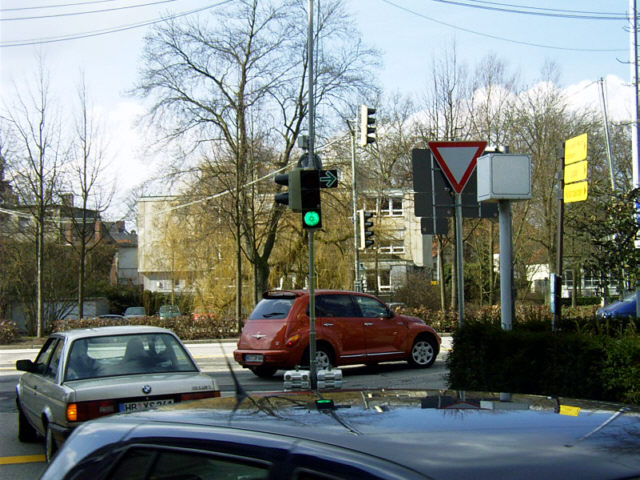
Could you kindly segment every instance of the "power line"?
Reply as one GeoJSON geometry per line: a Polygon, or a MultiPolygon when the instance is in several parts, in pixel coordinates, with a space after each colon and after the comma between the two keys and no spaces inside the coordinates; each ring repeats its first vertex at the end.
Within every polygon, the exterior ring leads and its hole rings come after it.
{"type": "Polygon", "coordinates": [[[63,4],[38,6],[26,7],[4,8],[0,8],[0,13],[3,12],[24,11],[29,10],[37,10],[53,8],[61,8],[73,6],[91,5],[103,3],[108,3],[120,0],[98,0],[94,1],[90,1],[74,3],[63,4]]]}
{"type": "Polygon", "coordinates": [[[428,20],[437,24],[446,26],[458,30],[484,37],[516,44],[549,49],[567,51],[594,52],[620,52],[627,51],[624,49],[593,49],[579,48],[563,47],[516,40],[485,33],[472,30],[438,20],[397,4],[389,0],[380,0],[383,2],[396,8],[404,11],[418,17],[428,20]]]}
{"type": "MultiPolygon", "coordinates": [[[[507,8],[494,6],[473,4],[465,3],[460,1],[446,0],[430,0],[434,2],[486,10],[517,14],[533,15],[538,16],[562,18],[575,19],[618,21],[627,19],[626,14],[617,13],[609,14],[597,14],[595,15],[591,14],[599,12],[582,13],[567,11],[563,14],[561,10],[555,10],[554,12],[548,11],[523,10],[519,8],[507,8]]],[[[499,4],[491,2],[486,2],[495,5],[506,5],[512,7],[518,7],[517,5],[505,4],[499,4]]],[[[531,7],[523,6],[520,8],[533,8],[531,7]]]]}
{"type": "Polygon", "coordinates": [[[483,0],[467,0],[467,1],[476,3],[480,3],[490,5],[496,5],[506,7],[510,7],[523,8],[531,10],[566,13],[581,14],[610,15],[614,16],[618,15],[626,18],[627,14],[625,13],[613,12],[591,11],[574,10],[550,8],[538,7],[527,5],[521,5],[505,3],[487,1],[483,0]]]}
{"type": "Polygon", "coordinates": [[[221,6],[234,0],[224,0],[216,4],[185,12],[178,14],[172,15],[154,20],[121,26],[112,28],[62,36],[36,39],[14,42],[8,42],[0,43],[0,48],[18,47],[45,44],[54,43],[71,40],[81,39],[121,32],[155,24],[169,20],[178,18],[196,13],[221,6]]]}
{"type": "Polygon", "coordinates": [[[33,20],[64,17],[109,12],[125,10],[145,7],[167,3],[172,3],[178,0],[160,0],[155,2],[117,7],[87,11],[62,13],[47,15],[24,17],[0,18],[0,21],[10,21],[33,20]]]}

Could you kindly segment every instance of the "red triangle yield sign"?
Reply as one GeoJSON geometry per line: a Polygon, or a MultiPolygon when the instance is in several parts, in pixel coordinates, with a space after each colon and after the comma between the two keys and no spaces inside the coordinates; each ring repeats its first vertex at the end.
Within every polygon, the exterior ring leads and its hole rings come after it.
{"type": "Polygon", "coordinates": [[[476,165],[477,158],[481,155],[486,146],[486,142],[476,141],[471,141],[467,142],[428,142],[428,145],[436,159],[440,167],[456,193],[460,194],[464,188],[476,165]]]}

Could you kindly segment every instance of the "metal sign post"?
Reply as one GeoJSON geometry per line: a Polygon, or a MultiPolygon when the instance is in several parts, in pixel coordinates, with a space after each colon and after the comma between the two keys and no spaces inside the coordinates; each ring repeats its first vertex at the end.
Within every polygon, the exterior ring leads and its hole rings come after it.
{"type": "Polygon", "coordinates": [[[455,233],[456,239],[456,264],[457,286],[457,301],[458,307],[459,327],[463,327],[464,313],[464,277],[463,258],[462,213],[462,201],[460,193],[456,193],[455,197],[456,215],[455,213],[456,229],[455,233]]]}

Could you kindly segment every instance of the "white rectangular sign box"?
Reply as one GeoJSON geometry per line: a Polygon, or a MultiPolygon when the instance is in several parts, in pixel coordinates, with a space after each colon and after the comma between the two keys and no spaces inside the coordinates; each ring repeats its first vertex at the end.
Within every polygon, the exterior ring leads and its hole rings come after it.
{"type": "Polygon", "coordinates": [[[531,160],[529,155],[503,154],[488,154],[477,158],[477,201],[518,200],[531,199],[531,160]]]}

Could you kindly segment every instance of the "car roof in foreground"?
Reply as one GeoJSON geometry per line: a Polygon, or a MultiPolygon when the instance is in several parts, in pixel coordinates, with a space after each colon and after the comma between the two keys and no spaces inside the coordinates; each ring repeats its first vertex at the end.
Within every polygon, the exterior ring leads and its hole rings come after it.
{"type": "Polygon", "coordinates": [[[151,326],[124,325],[122,326],[109,326],[92,328],[76,329],[57,332],[53,335],[68,337],[71,341],[80,338],[116,335],[138,334],[159,333],[168,333],[172,335],[176,335],[172,331],[164,328],[151,326]]]}
{"type": "Polygon", "coordinates": [[[279,442],[289,443],[289,448],[321,446],[393,463],[436,479],[509,477],[514,478],[626,478],[640,475],[640,408],[595,402],[514,394],[511,402],[500,401],[500,395],[469,392],[418,390],[322,391],[322,398],[333,401],[334,408],[323,411],[317,408],[314,395],[309,392],[268,394],[246,398],[234,413],[236,399],[228,397],[177,404],[157,410],[104,418],[92,430],[107,433],[93,448],[98,448],[118,437],[119,445],[163,442],[162,437],[205,439],[209,445],[227,435],[261,440],[266,448],[279,442]]]}

